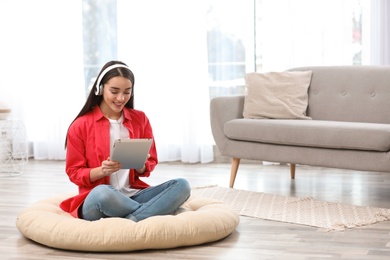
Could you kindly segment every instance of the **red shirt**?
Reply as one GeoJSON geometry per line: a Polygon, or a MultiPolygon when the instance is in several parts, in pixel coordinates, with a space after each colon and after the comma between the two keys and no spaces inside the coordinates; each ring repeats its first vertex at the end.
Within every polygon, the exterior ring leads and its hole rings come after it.
{"type": "MultiPolygon", "coordinates": [[[[102,113],[97,105],[92,111],[76,119],[71,125],[68,131],[67,136],[66,167],[66,172],[70,180],[78,186],[79,194],[64,201],[60,205],[61,209],[72,214],[74,217],[78,217],[78,209],[82,204],[89,193],[93,188],[101,184],[110,184],[110,176],[105,177],[94,182],[90,182],[90,172],[92,168],[100,167],[103,161],[107,159],[110,155],[110,125],[109,121],[102,113]]],[[[123,125],[129,130],[130,138],[150,138],[154,139],[151,125],[146,115],[141,111],[133,109],[123,108],[123,125]]],[[[155,142],[153,141],[150,151],[150,157],[146,163],[146,169],[142,176],[147,178],[154,169],[158,162],[155,142]]],[[[129,170],[130,178],[130,184],[131,188],[142,189],[150,186],[139,179],[139,174],[132,169],[129,170]]]]}

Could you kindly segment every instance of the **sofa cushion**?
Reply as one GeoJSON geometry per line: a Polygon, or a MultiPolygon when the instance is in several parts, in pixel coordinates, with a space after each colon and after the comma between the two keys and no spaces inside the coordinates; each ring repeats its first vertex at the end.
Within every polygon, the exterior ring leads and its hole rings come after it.
{"type": "Polygon", "coordinates": [[[306,112],[308,104],[308,89],[310,84],[312,72],[310,71],[286,71],[284,72],[254,73],[247,73],[245,78],[247,94],[246,92],[243,114],[244,118],[255,118],[259,119],[263,118],[280,119],[312,119],[306,115],[306,112]]]}
{"type": "Polygon", "coordinates": [[[309,96],[307,115],[316,120],[375,123],[385,123],[390,124],[390,117],[387,111],[390,111],[390,93],[389,89],[390,75],[390,66],[350,66],[325,66],[296,68],[293,70],[312,71],[312,76],[308,92],[309,96]]]}
{"type": "MultiPolygon", "coordinates": [[[[191,196],[183,205],[176,215],[156,216],[137,222],[122,218],[104,218],[94,221],[88,221],[72,217],[69,213],[63,211],[59,206],[60,202],[75,194],[60,194],[53,197],[42,200],[35,203],[19,213],[16,220],[16,227],[25,237],[44,245],[54,248],[70,250],[96,252],[124,252],[149,249],[161,249],[195,245],[217,241],[229,235],[239,224],[239,216],[235,210],[228,205],[214,199],[191,196]]],[[[38,254],[36,259],[41,259],[38,254]]],[[[66,259],[60,257],[57,259],[66,259]]]]}
{"type": "Polygon", "coordinates": [[[225,123],[224,128],[224,132],[227,137],[231,139],[256,142],[296,146],[317,147],[325,148],[346,149],[363,150],[383,152],[390,151],[390,125],[386,124],[363,123],[331,121],[311,120],[264,120],[242,119],[235,119],[225,123]]]}

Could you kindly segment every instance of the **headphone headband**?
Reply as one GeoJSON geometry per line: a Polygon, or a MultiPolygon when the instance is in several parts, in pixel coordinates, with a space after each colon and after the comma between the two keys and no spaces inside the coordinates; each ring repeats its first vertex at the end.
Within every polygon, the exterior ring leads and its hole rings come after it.
{"type": "Polygon", "coordinates": [[[96,85],[95,95],[97,95],[98,96],[103,94],[103,86],[101,85],[101,81],[106,74],[111,70],[116,68],[120,68],[120,67],[129,69],[128,66],[127,66],[123,64],[115,64],[108,67],[102,72],[98,78],[96,85]]]}

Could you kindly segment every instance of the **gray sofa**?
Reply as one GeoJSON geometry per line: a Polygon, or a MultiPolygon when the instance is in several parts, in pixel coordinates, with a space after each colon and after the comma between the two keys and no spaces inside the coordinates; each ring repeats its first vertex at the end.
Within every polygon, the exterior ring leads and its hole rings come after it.
{"type": "Polygon", "coordinates": [[[217,97],[212,99],[210,105],[210,116],[212,132],[216,145],[221,155],[232,158],[230,181],[230,187],[233,187],[239,165],[241,159],[286,163],[290,165],[291,179],[295,178],[295,164],[335,168],[379,172],[390,172],[390,66],[316,66],[290,69],[293,71],[299,71],[312,70],[312,76],[308,92],[308,107],[306,113],[313,120],[249,119],[243,118],[244,96],[217,97]]]}

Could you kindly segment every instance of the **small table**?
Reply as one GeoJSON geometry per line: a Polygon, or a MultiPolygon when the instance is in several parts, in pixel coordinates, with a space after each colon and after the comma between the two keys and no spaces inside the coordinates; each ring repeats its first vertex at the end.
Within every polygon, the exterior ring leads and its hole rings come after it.
{"type": "Polygon", "coordinates": [[[28,144],[24,124],[19,120],[0,120],[0,175],[3,173],[7,173],[12,176],[14,176],[22,174],[24,166],[28,163],[28,144]]]}

